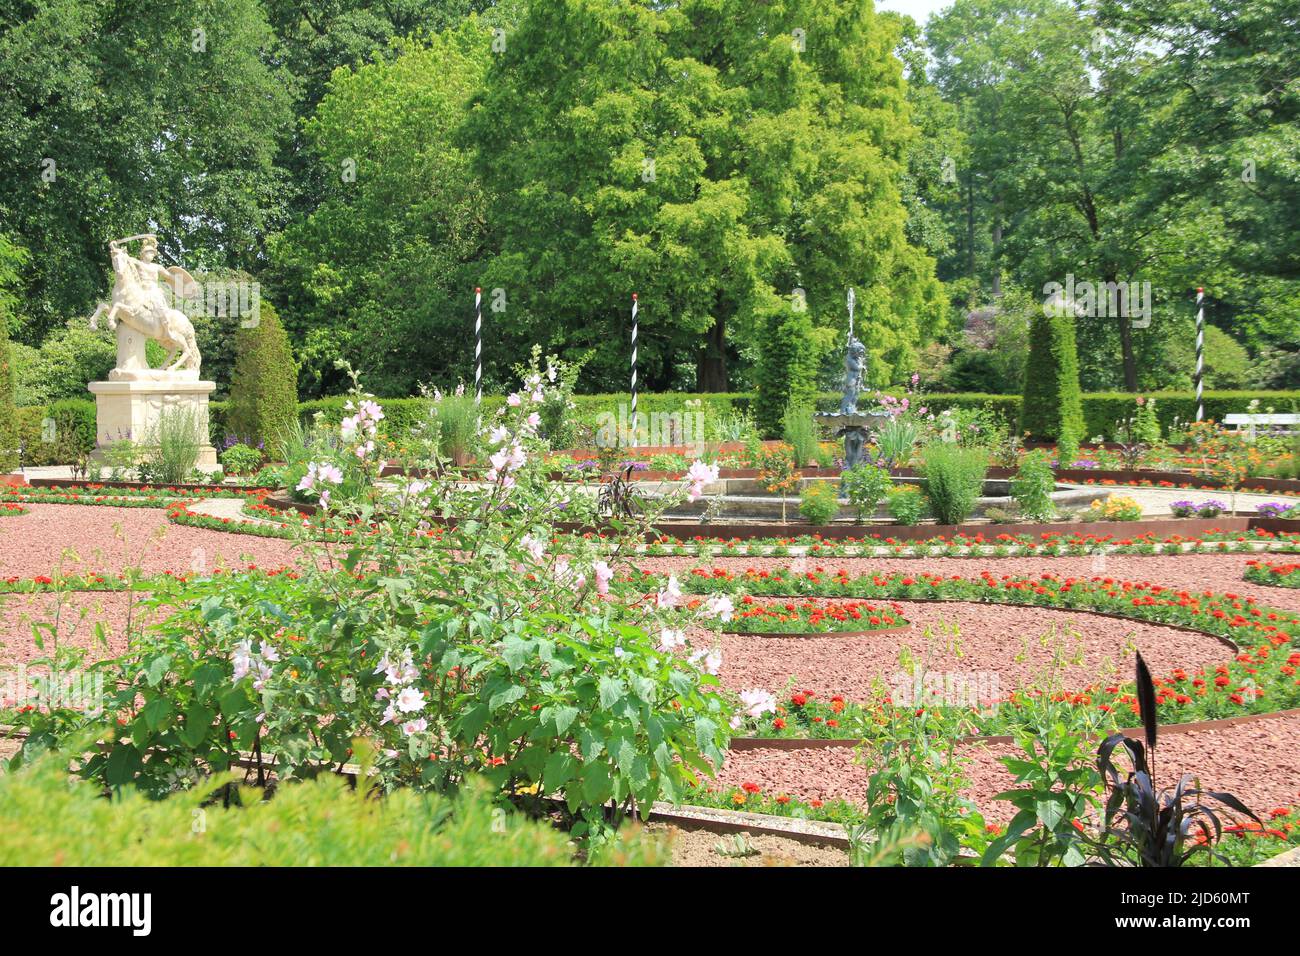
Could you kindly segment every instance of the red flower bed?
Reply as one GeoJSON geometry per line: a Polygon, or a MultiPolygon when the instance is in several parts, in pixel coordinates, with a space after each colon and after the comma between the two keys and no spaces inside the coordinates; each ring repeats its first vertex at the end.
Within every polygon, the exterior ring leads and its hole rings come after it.
{"type": "Polygon", "coordinates": [[[1244,579],[1262,585],[1296,588],[1300,588],[1300,563],[1274,563],[1256,560],[1248,561],[1244,579]]]}
{"type": "Polygon", "coordinates": [[[760,603],[745,595],[726,630],[736,633],[765,633],[804,634],[850,632],[854,633],[900,628],[908,625],[898,604],[878,604],[862,601],[824,602],[805,600],[800,602],[760,603]]]}

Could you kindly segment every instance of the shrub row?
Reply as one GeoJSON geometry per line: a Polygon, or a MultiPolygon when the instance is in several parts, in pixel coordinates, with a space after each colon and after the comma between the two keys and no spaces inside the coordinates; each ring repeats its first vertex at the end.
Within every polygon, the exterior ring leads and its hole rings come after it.
{"type": "MultiPolygon", "coordinates": [[[[57,445],[41,442],[41,421],[52,412],[75,426],[88,448],[94,445],[95,407],[92,400],[69,399],[47,407],[18,409],[19,438],[27,447],[26,465],[53,464],[57,445]]],[[[686,401],[698,401],[706,418],[714,420],[736,413],[751,413],[754,396],[750,393],[651,393],[638,395],[638,410],[643,419],[656,412],[681,412],[686,401]]],[[[1261,410],[1270,406],[1280,413],[1300,410],[1300,391],[1222,391],[1205,393],[1205,417],[1221,421],[1226,414],[1245,412],[1251,400],[1258,400],[1261,410]]],[[[1134,414],[1137,396],[1126,393],[1090,393],[1081,397],[1085,422],[1084,441],[1101,434],[1110,436],[1116,422],[1134,414]]],[[[928,410],[988,408],[1011,428],[1018,422],[1021,396],[979,393],[931,393],[920,399],[928,410]]],[[[425,401],[419,398],[382,399],[390,435],[401,436],[424,414],[425,401]]],[[[1195,420],[1196,402],[1192,392],[1152,392],[1160,422],[1166,429],[1175,417],[1184,422],[1195,420]]],[[[577,416],[593,423],[602,412],[617,415],[620,405],[631,405],[628,393],[574,395],[577,416]]],[[[306,422],[319,412],[328,423],[337,424],[344,416],[345,397],[335,397],[299,403],[298,414],[306,422]]],[[[226,437],[228,402],[210,403],[211,438],[219,448],[226,437]]],[[[820,393],[815,404],[819,411],[834,411],[841,397],[835,393],[820,393]]],[[[502,396],[484,396],[484,409],[491,414],[505,400],[502,396]]]]}

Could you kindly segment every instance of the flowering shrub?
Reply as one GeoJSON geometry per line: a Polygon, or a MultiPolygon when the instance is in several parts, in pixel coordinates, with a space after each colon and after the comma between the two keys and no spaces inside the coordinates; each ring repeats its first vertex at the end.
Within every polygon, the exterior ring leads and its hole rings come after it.
{"type": "MultiPolygon", "coordinates": [[[[132,785],[161,796],[180,778],[222,770],[251,759],[261,781],[270,754],[281,782],[315,776],[348,763],[357,739],[375,749],[374,778],[382,788],[455,789],[469,775],[480,775],[540,816],[552,810],[545,798],[559,797],[582,838],[604,827],[606,802],[645,811],[657,799],[675,800],[685,786],[721,763],[731,717],[729,698],[718,692],[716,650],[685,658],[660,648],[660,622],[682,616],[670,587],[656,600],[625,603],[609,599],[610,583],[655,514],[624,520],[599,543],[572,536],[563,551],[554,548],[554,523],[567,514],[571,490],[546,481],[536,406],[545,386],[535,379],[508,400],[482,436],[491,466],[480,481],[463,485],[429,459],[406,461],[408,476],[381,482],[374,440],[382,410],[357,393],[326,458],[313,458],[297,479],[303,493],[316,495],[322,507],[311,526],[284,524],[306,552],[300,566],[283,574],[246,573],[186,581],[151,600],[154,621],[109,668],[107,721],[74,711],[36,709],[19,716],[30,735],[18,762],[74,738],[97,737],[101,746],[78,766],[78,773],[111,788],[132,785]]],[[[708,602],[720,617],[731,602],[719,597],[708,602]]]]}
{"type": "Polygon", "coordinates": [[[839,503],[835,485],[831,483],[814,481],[805,485],[801,493],[799,512],[810,524],[822,525],[831,523],[839,513],[839,503]]]}

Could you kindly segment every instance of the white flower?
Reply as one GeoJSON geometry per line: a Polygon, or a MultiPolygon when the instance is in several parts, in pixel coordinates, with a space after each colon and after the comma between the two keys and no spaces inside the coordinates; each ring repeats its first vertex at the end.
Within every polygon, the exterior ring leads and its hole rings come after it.
{"type": "Polygon", "coordinates": [[[507,404],[511,407],[517,407],[521,405],[521,399],[518,393],[511,393],[507,398],[507,404]]]}
{"type": "Polygon", "coordinates": [[[423,693],[411,687],[406,687],[399,693],[396,703],[398,709],[404,713],[416,712],[424,708],[425,702],[423,693]]]}
{"type": "Polygon", "coordinates": [[[661,607],[670,608],[678,606],[681,602],[682,594],[680,587],[675,575],[671,575],[664,589],[659,592],[657,596],[657,606],[661,607]]]}
{"type": "Polygon", "coordinates": [[[280,657],[278,652],[274,646],[265,641],[261,641],[259,647],[259,653],[263,660],[271,663],[280,662],[280,657]]]}
{"type": "Polygon", "coordinates": [[[233,667],[232,682],[237,683],[250,673],[254,660],[250,641],[244,640],[236,645],[231,658],[233,667]]]}
{"type": "Polygon", "coordinates": [[[521,544],[529,553],[535,562],[541,562],[545,554],[546,547],[545,542],[531,534],[526,534],[521,540],[521,544]]]}
{"type": "Polygon", "coordinates": [[[718,618],[725,623],[732,620],[734,607],[729,597],[725,595],[713,595],[703,604],[702,613],[707,618],[718,618]]]}
{"type": "Polygon", "coordinates": [[[718,481],[719,473],[717,465],[708,465],[696,459],[686,473],[685,479],[689,483],[688,492],[688,500],[695,503],[703,494],[703,488],[706,483],[718,481]]]}
{"type": "Polygon", "coordinates": [[[603,559],[594,563],[593,568],[595,578],[597,594],[606,595],[609,590],[609,583],[613,576],[614,572],[603,559]]]}
{"type": "Polygon", "coordinates": [[[685,645],[686,641],[685,631],[668,629],[662,629],[657,650],[667,653],[685,645]]]}
{"type": "Polygon", "coordinates": [[[717,650],[706,650],[702,649],[691,654],[688,659],[690,663],[700,667],[707,674],[714,676],[718,675],[722,662],[722,653],[717,650]]]}
{"type": "Polygon", "coordinates": [[[403,723],[401,728],[404,735],[408,737],[415,733],[421,732],[427,729],[427,721],[423,718],[419,718],[403,723]]]}
{"type": "Polygon", "coordinates": [[[509,431],[503,426],[495,426],[490,430],[489,437],[489,443],[493,445],[504,443],[509,436],[509,431]]]}
{"type": "Polygon", "coordinates": [[[756,718],[767,712],[776,712],[776,697],[763,689],[752,689],[741,692],[739,696],[742,703],[746,708],[749,715],[756,718]]]}

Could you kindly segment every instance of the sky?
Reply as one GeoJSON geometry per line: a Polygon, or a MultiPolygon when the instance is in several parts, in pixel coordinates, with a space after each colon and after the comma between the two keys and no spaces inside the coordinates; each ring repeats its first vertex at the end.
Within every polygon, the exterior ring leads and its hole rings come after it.
{"type": "Polygon", "coordinates": [[[895,11],[909,15],[923,27],[931,14],[951,4],[952,0],[876,0],[876,9],[895,11]]]}

